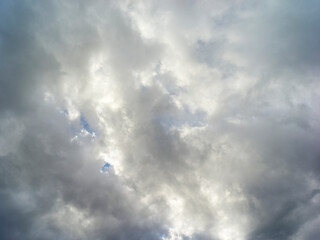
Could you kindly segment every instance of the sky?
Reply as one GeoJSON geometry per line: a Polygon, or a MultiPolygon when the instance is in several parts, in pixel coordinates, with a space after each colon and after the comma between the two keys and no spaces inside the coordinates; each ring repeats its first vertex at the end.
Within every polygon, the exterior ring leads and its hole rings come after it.
{"type": "Polygon", "coordinates": [[[1,0],[0,5],[0,239],[9,240],[249,240],[316,240],[320,239],[320,49],[320,0],[276,0],[257,1],[249,0],[87,0],[64,1],[1,0]]]}

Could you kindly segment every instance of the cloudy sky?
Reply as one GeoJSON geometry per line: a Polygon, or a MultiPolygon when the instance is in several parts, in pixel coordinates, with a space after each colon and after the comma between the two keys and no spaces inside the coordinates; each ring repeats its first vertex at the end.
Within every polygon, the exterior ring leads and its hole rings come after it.
{"type": "Polygon", "coordinates": [[[0,5],[0,239],[8,240],[320,240],[320,82],[320,0],[314,0],[211,0],[91,0],[63,1],[1,0],[0,5]]]}

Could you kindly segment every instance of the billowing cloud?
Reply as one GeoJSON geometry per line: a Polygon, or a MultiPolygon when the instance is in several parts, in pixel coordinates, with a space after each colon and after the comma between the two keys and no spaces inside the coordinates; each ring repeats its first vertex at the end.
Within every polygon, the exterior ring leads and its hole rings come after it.
{"type": "Polygon", "coordinates": [[[227,1],[99,1],[0,1],[0,239],[58,239],[73,240],[77,239],[216,240],[310,240],[319,238],[320,181],[320,152],[319,63],[320,38],[319,31],[319,1],[227,1]]]}

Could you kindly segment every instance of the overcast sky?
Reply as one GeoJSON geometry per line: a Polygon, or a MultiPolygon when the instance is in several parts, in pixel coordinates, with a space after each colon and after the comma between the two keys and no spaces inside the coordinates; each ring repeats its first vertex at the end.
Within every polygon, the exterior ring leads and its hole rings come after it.
{"type": "Polygon", "coordinates": [[[7,240],[319,240],[320,235],[320,0],[211,0],[88,0],[64,1],[0,0],[0,239],[7,240]]]}

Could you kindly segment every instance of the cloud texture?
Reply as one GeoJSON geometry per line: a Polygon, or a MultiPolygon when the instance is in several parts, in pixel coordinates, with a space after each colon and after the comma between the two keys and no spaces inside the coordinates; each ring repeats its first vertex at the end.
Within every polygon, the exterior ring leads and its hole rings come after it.
{"type": "Polygon", "coordinates": [[[320,239],[320,207],[320,86],[319,82],[320,46],[320,1],[285,0],[281,1],[221,0],[106,1],[98,0],[58,1],[4,0],[0,4],[0,239],[13,240],[83,240],[123,240],[308,240],[320,239]]]}

